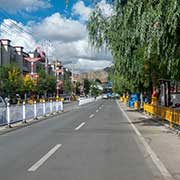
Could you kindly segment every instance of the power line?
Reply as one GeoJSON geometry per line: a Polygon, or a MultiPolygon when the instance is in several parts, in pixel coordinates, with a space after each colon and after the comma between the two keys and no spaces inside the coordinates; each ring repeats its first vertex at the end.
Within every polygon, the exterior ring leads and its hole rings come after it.
{"type": "MultiPolygon", "coordinates": [[[[39,37],[37,33],[33,32],[34,31],[27,30],[23,28],[17,24],[12,20],[11,19],[4,9],[2,8],[0,8],[0,13],[6,18],[8,18],[11,23],[19,29],[20,29],[21,32],[27,33],[32,35],[35,36],[39,37]]],[[[4,19],[2,18],[1,18],[2,20],[4,19]]]]}

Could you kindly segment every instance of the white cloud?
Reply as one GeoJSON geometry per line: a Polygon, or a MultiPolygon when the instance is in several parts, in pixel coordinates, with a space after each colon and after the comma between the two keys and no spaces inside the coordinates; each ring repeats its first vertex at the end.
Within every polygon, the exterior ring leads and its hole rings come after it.
{"type": "Polygon", "coordinates": [[[52,6],[49,1],[41,0],[0,0],[1,8],[2,8],[7,11],[11,13],[14,13],[18,11],[28,11],[26,12],[37,11],[39,9],[50,8],[52,6]]]}
{"type": "Polygon", "coordinates": [[[83,1],[79,1],[75,4],[74,5],[72,9],[72,14],[75,15],[79,16],[79,19],[82,21],[87,21],[89,17],[91,12],[92,12],[92,8],[88,7],[86,7],[83,1]]]}
{"type": "Polygon", "coordinates": [[[44,38],[55,41],[54,40],[58,41],[67,42],[78,41],[76,40],[83,39],[86,35],[86,27],[78,21],[70,19],[65,18],[58,13],[56,13],[48,17],[46,17],[43,21],[39,23],[34,25],[33,31],[37,33],[38,34],[40,38],[44,38]]]}
{"type": "Polygon", "coordinates": [[[105,68],[106,67],[110,65],[112,63],[109,61],[105,60],[97,61],[93,61],[89,59],[90,60],[86,59],[79,59],[75,67],[75,71],[77,66],[77,70],[82,71],[91,71],[89,70],[93,71],[92,70],[94,71],[105,68]]]}
{"type": "MultiPolygon", "coordinates": [[[[83,20],[88,17],[89,12],[87,13],[83,10],[78,14],[82,16],[79,21],[64,17],[58,13],[53,14],[39,22],[30,21],[25,25],[17,22],[10,19],[5,19],[0,25],[0,38],[10,39],[12,45],[17,46],[15,45],[23,46],[26,52],[34,50],[37,46],[44,44],[44,40],[48,40],[47,48],[43,47],[44,52],[48,49],[48,54],[51,60],[56,59],[60,59],[65,64],[68,62],[75,64],[76,72],[81,71],[85,71],[101,69],[108,66],[112,63],[112,57],[110,53],[104,51],[98,52],[93,49],[88,42],[88,34],[83,20]],[[85,14],[83,17],[83,11],[85,14]],[[84,19],[81,18],[84,17],[84,19]]],[[[100,4],[103,9],[104,6],[107,11],[106,15],[110,15],[111,11],[106,4],[104,0],[100,4]]],[[[80,1],[72,8],[76,8],[77,11],[79,6],[86,6],[80,1]]],[[[38,1],[34,0],[32,1],[38,1]]]]}
{"type": "Polygon", "coordinates": [[[109,17],[113,15],[113,10],[112,5],[109,4],[105,1],[107,0],[103,0],[101,1],[97,4],[101,10],[103,15],[106,17],[109,17]]]}
{"type": "Polygon", "coordinates": [[[17,22],[10,19],[4,19],[4,20],[0,26],[0,38],[3,39],[10,39],[12,43],[11,44],[15,46],[22,46],[24,47],[26,51],[31,51],[35,49],[36,47],[36,41],[33,36],[28,31],[28,27],[24,26],[20,23],[17,23],[17,22]]]}

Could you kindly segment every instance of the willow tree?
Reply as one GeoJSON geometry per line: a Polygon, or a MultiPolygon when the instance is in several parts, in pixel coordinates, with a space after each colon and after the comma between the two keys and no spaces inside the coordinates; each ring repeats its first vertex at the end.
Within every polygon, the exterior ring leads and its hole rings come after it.
{"type": "Polygon", "coordinates": [[[114,80],[116,85],[125,83],[128,89],[141,91],[142,89],[151,87],[156,85],[159,78],[162,78],[179,80],[180,76],[179,70],[180,66],[179,56],[180,56],[180,7],[180,1],[176,0],[118,0],[112,3],[114,10],[114,14],[108,18],[104,17],[101,9],[97,6],[91,15],[86,28],[88,29],[90,42],[97,48],[101,48],[105,45],[112,53],[114,61],[114,70],[111,78],[114,80]]]}

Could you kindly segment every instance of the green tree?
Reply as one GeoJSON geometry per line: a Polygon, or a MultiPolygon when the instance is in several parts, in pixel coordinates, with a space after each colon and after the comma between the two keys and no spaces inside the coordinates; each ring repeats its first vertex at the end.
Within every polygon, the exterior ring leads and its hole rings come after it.
{"type": "Polygon", "coordinates": [[[0,87],[1,95],[6,96],[15,96],[16,94],[21,92],[23,88],[23,76],[21,74],[20,70],[17,66],[16,64],[8,64],[10,65],[5,65],[0,67],[0,87]]]}
{"type": "Polygon", "coordinates": [[[44,69],[39,69],[38,73],[39,75],[38,81],[37,84],[37,93],[40,95],[44,95],[46,98],[47,94],[51,94],[55,93],[56,87],[56,78],[52,75],[46,74],[44,69]]]}
{"type": "Polygon", "coordinates": [[[88,79],[84,79],[84,91],[85,95],[89,94],[91,83],[88,79]]]}
{"type": "Polygon", "coordinates": [[[97,85],[99,84],[95,81],[93,82],[92,82],[90,87],[91,95],[94,96],[98,96],[100,94],[100,90],[99,90],[97,85]]]}
{"type": "Polygon", "coordinates": [[[71,94],[72,90],[72,85],[71,80],[67,79],[64,79],[63,84],[63,93],[67,94],[71,94]]]}
{"type": "Polygon", "coordinates": [[[152,88],[152,86],[156,86],[159,78],[163,78],[176,80],[180,80],[180,72],[179,74],[180,63],[179,59],[180,53],[180,1],[176,0],[153,0],[155,1],[147,0],[124,0],[122,1],[113,1],[112,5],[114,9],[114,15],[108,18],[104,16],[100,8],[97,5],[91,16],[87,26],[90,40],[93,46],[97,47],[97,49],[106,45],[113,55],[114,63],[114,70],[111,74],[111,77],[116,86],[115,88],[121,88],[141,91],[147,88],[152,88]]]}
{"type": "Polygon", "coordinates": [[[76,94],[79,95],[80,95],[80,82],[78,80],[76,83],[76,94]]]}

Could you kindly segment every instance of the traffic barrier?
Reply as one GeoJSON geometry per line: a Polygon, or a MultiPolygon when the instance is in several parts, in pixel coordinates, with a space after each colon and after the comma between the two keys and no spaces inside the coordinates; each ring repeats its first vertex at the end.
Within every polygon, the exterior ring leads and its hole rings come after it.
{"type": "Polygon", "coordinates": [[[80,105],[82,105],[92,102],[102,99],[102,96],[99,96],[95,98],[94,97],[86,98],[79,98],[78,103],[80,105]]]}
{"type": "Polygon", "coordinates": [[[50,102],[45,102],[37,103],[35,100],[33,104],[26,104],[24,101],[22,105],[10,105],[8,102],[5,112],[5,116],[0,115],[0,126],[4,125],[8,125],[8,127],[11,127],[11,124],[22,121],[24,123],[26,123],[26,120],[31,119],[36,119],[41,116],[46,116],[47,114],[51,114],[55,112],[63,111],[63,102],[61,101],[57,101],[55,102],[51,100],[50,102]]]}
{"type": "Polygon", "coordinates": [[[162,107],[157,106],[150,104],[144,104],[144,111],[147,113],[151,113],[149,114],[157,116],[163,119],[168,121],[169,123],[170,128],[172,128],[173,124],[176,125],[180,125],[180,110],[176,110],[172,108],[162,107]]]}

